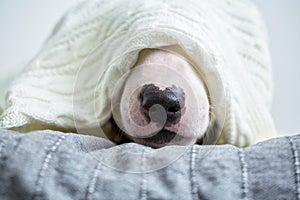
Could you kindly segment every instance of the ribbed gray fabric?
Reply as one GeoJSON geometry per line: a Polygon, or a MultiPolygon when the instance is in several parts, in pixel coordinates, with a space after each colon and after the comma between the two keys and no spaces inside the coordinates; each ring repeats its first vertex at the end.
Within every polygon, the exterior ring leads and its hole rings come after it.
{"type": "MultiPolygon", "coordinates": [[[[218,199],[299,199],[299,182],[300,178],[299,157],[300,136],[295,136],[278,138],[266,141],[245,149],[240,149],[230,145],[210,146],[204,146],[194,145],[187,148],[180,157],[166,167],[152,171],[136,173],[124,172],[115,169],[100,161],[93,156],[93,152],[105,149],[105,151],[100,151],[102,158],[114,157],[111,149],[116,148],[112,143],[102,138],[75,134],[50,131],[37,131],[26,134],[5,130],[0,130],[0,199],[52,199],[57,200],[80,199],[218,199]]],[[[123,149],[134,149],[145,153],[151,149],[137,144],[122,144],[123,149]]],[[[128,166],[143,163],[147,163],[142,161],[135,163],[128,163],[128,166]]]]}

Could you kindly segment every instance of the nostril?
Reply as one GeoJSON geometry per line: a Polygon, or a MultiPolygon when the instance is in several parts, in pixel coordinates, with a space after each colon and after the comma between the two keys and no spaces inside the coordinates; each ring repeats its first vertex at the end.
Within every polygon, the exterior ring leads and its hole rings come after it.
{"type": "Polygon", "coordinates": [[[176,112],[180,110],[181,108],[181,107],[178,95],[177,95],[172,91],[167,88],[166,90],[161,93],[163,93],[162,98],[165,98],[163,99],[162,100],[162,101],[164,105],[163,105],[168,112],[176,112]]]}
{"type": "Polygon", "coordinates": [[[172,106],[167,109],[168,112],[176,112],[180,110],[181,109],[180,106],[175,105],[177,106],[172,106]]]}
{"type": "Polygon", "coordinates": [[[146,93],[148,94],[142,93],[144,94],[140,94],[140,99],[141,105],[145,110],[149,110],[155,103],[156,105],[157,100],[156,102],[155,94],[146,93]]]}

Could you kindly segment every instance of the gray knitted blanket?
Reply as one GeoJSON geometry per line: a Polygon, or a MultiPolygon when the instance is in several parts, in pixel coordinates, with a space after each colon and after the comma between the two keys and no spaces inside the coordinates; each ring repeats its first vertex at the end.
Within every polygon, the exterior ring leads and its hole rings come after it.
{"type": "Polygon", "coordinates": [[[231,199],[300,199],[300,171],[299,164],[300,136],[295,136],[278,138],[266,141],[245,149],[240,149],[230,145],[212,146],[203,146],[195,145],[187,147],[167,147],[160,149],[153,149],[136,144],[129,143],[117,146],[102,138],[90,136],[50,131],[37,131],[25,134],[0,129],[0,199],[53,199],[57,200],[80,199],[231,199]]]}

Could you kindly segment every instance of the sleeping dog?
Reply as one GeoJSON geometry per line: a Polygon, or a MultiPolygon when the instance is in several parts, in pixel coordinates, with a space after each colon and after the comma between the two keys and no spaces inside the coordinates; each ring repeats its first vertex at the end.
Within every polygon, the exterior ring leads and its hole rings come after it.
{"type": "Polygon", "coordinates": [[[175,47],[160,49],[145,49],[140,52],[138,61],[135,65],[136,70],[130,73],[121,91],[119,91],[120,112],[116,113],[103,127],[106,136],[115,142],[121,143],[127,140],[157,148],[162,146],[175,144],[180,145],[186,145],[195,143],[201,139],[208,130],[209,124],[213,120],[210,116],[210,105],[208,95],[204,81],[201,79],[201,75],[183,57],[174,51],[175,47]],[[180,81],[181,78],[185,80],[186,84],[180,81]],[[179,78],[176,74],[180,74],[179,78]]]}

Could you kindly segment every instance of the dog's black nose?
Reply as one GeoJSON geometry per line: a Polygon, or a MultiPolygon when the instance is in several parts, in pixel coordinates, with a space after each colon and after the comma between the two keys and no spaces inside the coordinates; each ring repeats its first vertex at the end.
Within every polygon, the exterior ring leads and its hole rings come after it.
{"type": "Polygon", "coordinates": [[[166,88],[165,90],[161,90],[153,84],[147,84],[142,87],[139,97],[143,113],[148,117],[149,117],[149,110],[153,105],[158,104],[162,106],[165,110],[167,114],[167,118],[166,125],[174,124],[178,122],[180,120],[181,116],[182,115],[181,110],[184,106],[185,102],[185,95],[182,89],[174,86],[166,88]]]}

